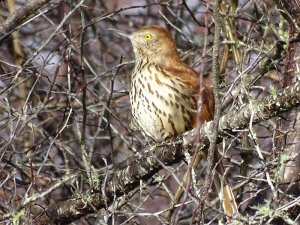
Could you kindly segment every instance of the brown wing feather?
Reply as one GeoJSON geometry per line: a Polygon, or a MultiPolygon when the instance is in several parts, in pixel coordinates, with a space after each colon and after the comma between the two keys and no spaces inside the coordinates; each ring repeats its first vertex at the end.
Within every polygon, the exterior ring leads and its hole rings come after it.
{"type": "MultiPolygon", "coordinates": [[[[198,121],[198,119],[199,119],[200,124],[204,124],[202,123],[212,120],[214,115],[214,97],[213,92],[211,88],[207,83],[207,82],[204,78],[202,84],[204,86],[204,90],[203,91],[200,87],[200,82],[198,73],[193,69],[185,64],[179,61],[177,65],[170,68],[168,68],[168,71],[175,76],[175,75],[180,79],[191,85],[191,86],[200,97],[200,94],[202,98],[202,102],[200,118],[194,120],[194,127],[197,127],[198,121]]],[[[197,107],[197,105],[195,105],[195,110],[197,107]]],[[[194,115],[197,116],[197,113],[194,115]]]]}

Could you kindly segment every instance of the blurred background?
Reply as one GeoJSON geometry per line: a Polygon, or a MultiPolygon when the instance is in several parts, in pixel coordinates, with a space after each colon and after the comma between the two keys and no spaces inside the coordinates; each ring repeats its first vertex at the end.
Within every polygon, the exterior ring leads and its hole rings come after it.
{"type": "MultiPolygon", "coordinates": [[[[204,78],[209,80],[214,32],[211,1],[188,0],[156,1],[129,0],[59,1],[53,0],[33,11],[32,16],[24,20],[15,32],[1,38],[0,52],[0,212],[3,224],[12,224],[13,220],[21,224],[35,224],[37,217],[50,205],[95,189],[88,180],[89,174],[111,164],[115,165],[152,144],[140,132],[132,131],[129,127],[131,116],[129,99],[130,77],[134,64],[134,56],[130,41],[114,32],[110,28],[129,33],[145,25],[161,25],[170,31],[176,43],[182,59],[204,78]]],[[[276,93],[283,85],[284,56],[288,35],[288,26],[273,1],[222,1],[221,8],[223,23],[220,63],[221,72],[220,87],[224,114],[251,102],[276,93]]],[[[227,167],[227,174],[234,189],[237,203],[246,222],[249,218],[257,223],[276,218],[282,223],[286,214],[261,214],[252,206],[263,207],[268,202],[270,212],[292,199],[271,197],[285,181],[283,167],[289,155],[284,153],[286,133],[277,126],[291,123],[282,116],[235,132],[234,136],[222,141],[219,147],[227,167]],[[276,190],[271,190],[266,176],[271,176],[272,183],[276,190]],[[258,151],[264,156],[259,158],[258,151]]],[[[164,213],[187,167],[187,160],[163,170],[152,179],[161,178],[162,182],[152,186],[151,181],[141,183],[132,196],[128,196],[122,206],[102,209],[79,219],[71,224],[166,224],[164,213]]],[[[205,161],[204,159],[197,174],[197,182],[191,185],[179,209],[174,212],[174,224],[191,224],[199,222],[193,213],[197,208],[199,191],[205,175],[205,161]]],[[[212,188],[204,213],[204,224],[217,224],[226,218],[212,188]]],[[[26,1],[18,0],[0,1],[0,24],[16,10],[26,6],[26,1]]]]}

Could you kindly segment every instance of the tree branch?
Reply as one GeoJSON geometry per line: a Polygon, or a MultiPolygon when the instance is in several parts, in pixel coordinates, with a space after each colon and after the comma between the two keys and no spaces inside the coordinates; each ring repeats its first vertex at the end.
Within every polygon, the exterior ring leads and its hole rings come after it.
{"type": "MultiPolygon", "coordinates": [[[[0,26],[0,35],[4,37],[0,37],[0,41],[6,36],[12,32],[25,21],[30,17],[37,12],[38,8],[39,9],[50,1],[51,0],[29,0],[31,1],[26,1],[25,5],[17,10],[16,11],[16,12],[10,15],[0,26]]],[[[62,0],[58,1],[62,3],[62,0]]]]}
{"type": "MultiPolygon", "coordinates": [[[[108,203],[112,202],[114,195],[118,197],[130,191],[139,186],[141,180],[147,181],[150,178],[162,168],[162,163],[166,165],[170,165],[178,162],[184,158],[184,152],[187,151],[192,154],[196,151],[192,147],[196,133],[193,129],[180,136],[175,140],[167,142],[151,147],[151,149],[140,156],[134,158],[130,164],[126,167],[115,171],[114,174],[100,174],[99,181],[105,189],[106,193],[105,197],[108,203]],[[106,183],[103,184],[104,177],[109,176],[106,183]],[[114,176],[114,182],[110,179],[114,176]],[[160,162],[156,159],[159,158],[160,162]]],[[[227,137],[228,133],[238,129],[242,129],[249,126],[250,120],[254,123],[269,119],[300,105],[300,81],[298,81],[283,90],[276,95],[270,96],[264,100],[256,101],[237,110],[229,113],[220,118],[219,127],[219,138],[227,137]]],[[[45,212],[55,223],[65,223],[73,221],[89,213],[93,212],[93,208],[99,209],[104,207],[104,197],[99,193],[87,193],[88,199],[78,198],[71,199],[51,205],[45,212]]],[[[212,128],[212,121],[204,125],[201,130],[201,139],[200,150],[208,149],[209,141],[207,137],[212,128]]]]}
{"type": "Polygon", "coordinates": [[[219,126],[219,121],[221,114],[221,109],[222,107],[220,97],[220,88],[219,86],[220,82],[219,55],[220,47],[221,27],[222,19],[220,13],[220,7],[219,9],[220,2],[219,0],[215,0],[213,4],[213,16],[215,27],[214,40],[212,60],[212,70],[211,79],[213,90],[215,103],[215,107],[214,118],[212,122],[212,126],[210,138],[210,144],[208,152],[207,159],[206,170],[208,171],[205,176],[205,180],[204,185],[201,191],[200,198],[199,207],[193,212],[193,216],[192,221],[196,215],[200,213],[200,217],[199,220],[202,221],[203,209],[204,204],[206,199],[208,195],[209,189],[211,187],[213,176],[214,176],[212,172],[214,167],[216,150],[218,138],[219,126]]]}

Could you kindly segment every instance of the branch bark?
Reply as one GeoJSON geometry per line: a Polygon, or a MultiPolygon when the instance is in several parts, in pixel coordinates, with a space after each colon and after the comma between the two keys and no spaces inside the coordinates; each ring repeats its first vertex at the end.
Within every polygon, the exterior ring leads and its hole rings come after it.
{"type": "MultiPolygon", "coordinates": [[[[169,165],[176,163],[183,159],[186,150],[192,155],[195,151],[192,146],[195,139],[196,132],[192,130],[180,136],[175,140],[163,143],[159,145],[152,146],[150,150],[146,152],[141,156],[137,157],[126,167],[115,171],[115,174],[103,174],[99,175],[99,181],[104,188],[106,193],[106,202],[111,203],[114,196],[121,196],[139,186],[141,180],[147,181],[150,178],[162,168],[162,164],[169,165]],[[102,183],[106,176],[109,176],[106,183],[102,183]],[[110,179],[113,175],[115,183],[110,179]],[[157,160],[159,157],[160,161],[157,160]]],[[[219,123],[219,138],[225,138],[230,133],[232,134],[234,130],[241,129],[249,126],[250,120],[254,123],[269,119],[300,105],[300,80],[291,85],[277,94],[260,101],[253,101],[252,103],[221,117],[219,123]]],[[[52,219],[55,224],[60,223],[65,223],[73,221],[89,213],[93,212],[93,208],[99,209],[104,207],[105,199],[100,193],[86,193],[85,196],[89,195],[88,199],[78,198],[71,199],[51,205],[46,211],[46,214],[52,219]]],[[[200,150],[208,149],[209,143],[208,135],[212,128],[212,121],[204,125],[201,130],[201,139],[200,150]]]]}
{"type": "MultiPolygon", "coordinates": [[[[213,4],[213,16],[215,27],[214,40],[212,61],[212,70],[211,79],[214,95],[215,105],[215,109],[214,118],[212,122],[212,125],[210,139],[210,144],[207,157],[207,162],[206,167],[207,171],[212,171],[214,166],[215,160],[215,155],[217,151],[216,149],[217,145],[219,128],[219,121],[221,114],[221,109],[222,107],[220,97],[220,87],[219,89],[220,79],[219,59],[220,45],[221,27],[222,19],[220,13],[219,4],[220,6],[220,0],[215,0],[213,4]]],[[[196,215],[200,212],[200,216],[199,220],[202,221],[203,209],[204,204],[206,199],[208,195],[209,189],[212,183],[213,176],[214,176],[212,172],[207,172],[205,176],[205,180],[204,185],[201,192],[200,197],[199,207],[193,213],[192,221],[196,215]]],[[[202,132],[199,133],[202,134],[202,132]]]]}
{"type": "MultiPolygon", "coordinates": [[[[299,183],[296,181],[299,180],[300,162],[300,157],[299,153],[300,145],[299,141],[300,141],[299,135],[300,131],[300,116],[299,107],[293,109],[284,116],[290,120],[284,121],[283,119],[279,119],[277,123],[278,137],[276,146],[276,154],[278,155],[283,154],[289,157],[290,160],[286,163],[285,168],[282,170],[283,182],[290,184],[288,185],[284,185],[282,189],[290,194],[299,195],[299,183]]],[[[289,24],[289,34],[288,49],[285,62],[284,81],[283,85],[284,87],[300,79],[300,73],[299,68],[300,62],[299,58],[300,50],[300,35],[299,31],[300,25],[300,10],[299,6],[300,2],[299,0],[293,0],[289,1],[285,0],[278,0],[276,1],[278,8],[282,8],[281,12],[282,16],[286,18],[289,24]]]]}
{"type": "MultiPolygon", "coordinates": [[[[5,36],[4,37],[8,35],[12,32],[19,26],[20,26],[22,22],[26,21],[29,17],[32,17],[32,15],[36,14],[37,10],[39,9],[46,4],[50,2],[50,0],[29,0],[31,1],[26,1],[25,5],[17,10],[16,11],[16,12],[12,14],[0,25],[0,41],[2,41],[3,37],[1,37],[1,36],[5,36]]],[[[62,3],[62,0],[58,1],[62,3]]]]}

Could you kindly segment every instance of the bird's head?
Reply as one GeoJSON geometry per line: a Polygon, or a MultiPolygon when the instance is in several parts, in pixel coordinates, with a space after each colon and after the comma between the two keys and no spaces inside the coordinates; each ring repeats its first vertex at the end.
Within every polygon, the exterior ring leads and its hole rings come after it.
{"type": "Polygon", "coordinates": [[[147,57],[149,61],[151,61],[159,64],[161,63],[166,64],[171,63],[175,60],[176,62],[179,58],[175,44],[170,33],[165,28],[158,26],[152,25],[150,26],[145,26],[138,30],[128,35],[123,33],[117,32],[121,35],[129,38],[132,44],[136,59],[142,59],[147,57]]]}

